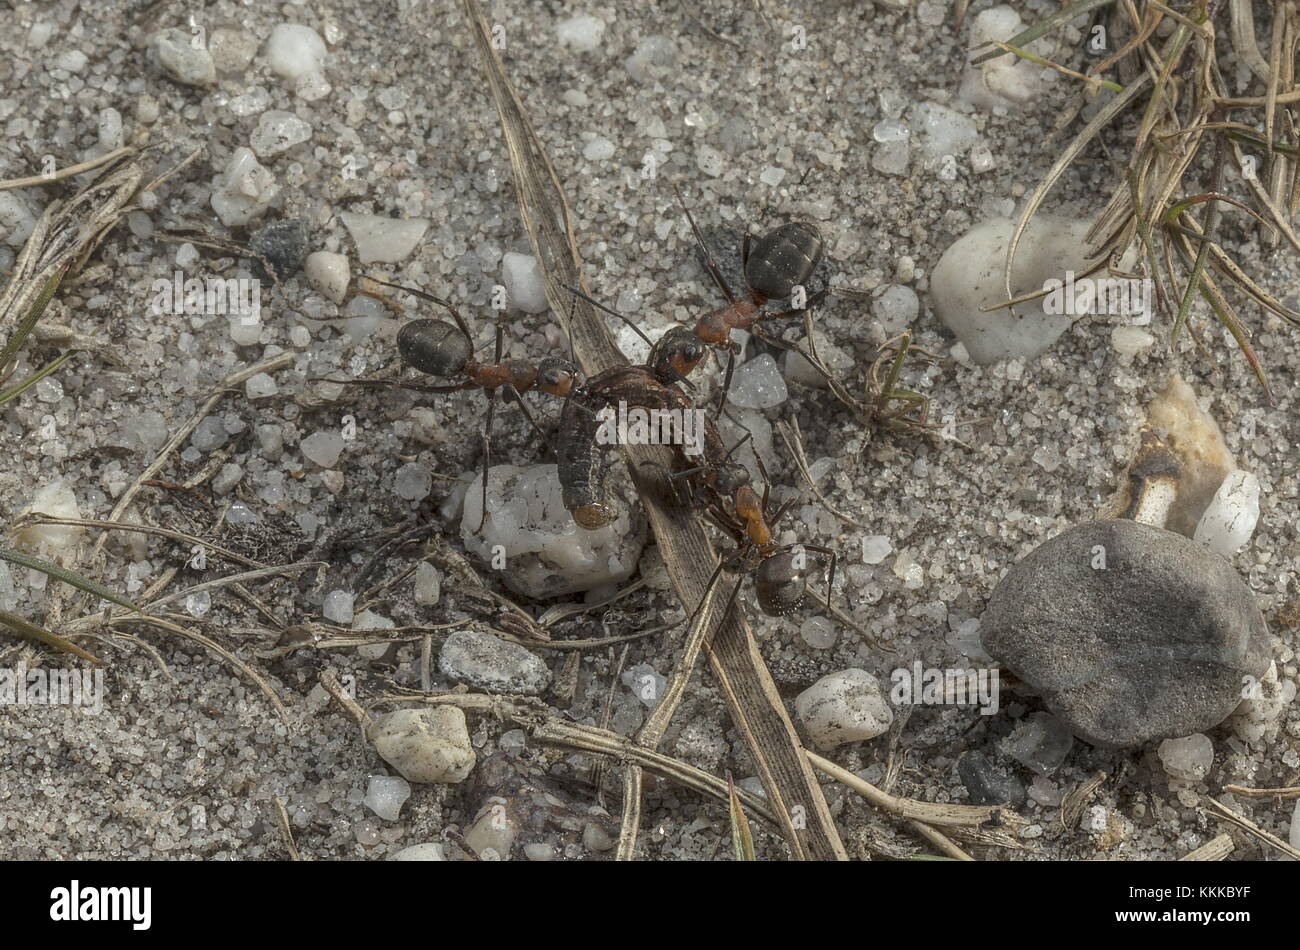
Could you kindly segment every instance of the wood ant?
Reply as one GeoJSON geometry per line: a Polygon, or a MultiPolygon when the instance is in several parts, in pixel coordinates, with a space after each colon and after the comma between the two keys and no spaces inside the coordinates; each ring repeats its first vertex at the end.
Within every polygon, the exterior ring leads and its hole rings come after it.
{"type": "MultiPolygon", "coordinates": [[[[420,392],[445,393],[477,388],[486,392],[489,408],[481,435],[483,454],[482,477],[482,516],[478,530],[484,528],[487,512],[487,491],[492,427],[496,405],[495,395],[500,388],[520,406],[528,422],[547,446],[551,444],[522,399],[522,394],[534,389],[558,397],[568,397],[583,378],[574,361],[550,356],[538,362],[503,359],[504,333],[501,324],[497,326],[493,362],[481,362],[475,358],[473,338],[466,320],[449,301],[421,290],[365,276],[368,282],[410,293],[447,309],[455,324],[437,318],[420,318],[405,323],[398,332],[397,345],[402,360],[420,372],[438,378],[459,380],[445,385],[431,385],[383,380],[332,380],[351,385],[374,386],[394,385],[420,392]]],[[[368,294],[386,301],[380,294],[368,294]]]]}
{"type": "MultiPolygon", "coordinates": [[[[723,409],[734,370],[736,345],[731,336],[731,330],[743,330],[776,347],[797,352],[807,357],[802,348],[766,333],[759,324],[806,313],[828,295],[826,287],[819,290],[797,307],[779,312],[761,309],[768,301],[791,298],[811,277],[824,256],[824,240],[815,225],[804,221],[788,222],[755,239],[747,230],[743,237],[741,253],[745,284],[745,295],[737,296],[730,288],[680,192],[673,188],[705,260],[704,266],[727,301],[726,305],[698,316],[687,330],[708,347],[729,353],[718,412],[723,409]]],[[[566,285],[566,289],[631,327],[649,343],[648,339],[631,319],[596,300],[580,290],[566,285]]],[[[809,363],[822,370],[821,361],[809,358],[809,363]]]]}
{"type": "MultiPolygon", "coordinates": [[[[753,575],[758,606],[769,616],[784,616],[802,607],[807,587],[806,551],[816,551],[830,557],[827,594],[828,604],[838,556],[830,547],[798,543],[779,545],[774,540],[775,528],[794,504],[793,499],[769,516],[769,489],[766,485],[761,496],[752,488],[749,471],[730,457],[740,443],[727,451],[713,421],[705,417],[700,464],[674,474],[673,479],[685,479],[693,491],[707,494],[707,513],[736,543],[736,549],[721,559],[705,591],[710,590],[724,570],[739,571],[742,575],[731,595],[728,610],[738,594],[744,575],[753,575]]],[[[687,394],[664,380],[651,364],[616,367],[593,377],[572,392],[561,415],[559,473],[565,504],[580,526],[596,529],[612,521],[616,513],[606,500],[607,455],[596,442],[597,409],[621,401],[644,408],[689,410],[693,407],[687,394]]],[[[758,459],[765,483],[768,475],[758,459]]]]}

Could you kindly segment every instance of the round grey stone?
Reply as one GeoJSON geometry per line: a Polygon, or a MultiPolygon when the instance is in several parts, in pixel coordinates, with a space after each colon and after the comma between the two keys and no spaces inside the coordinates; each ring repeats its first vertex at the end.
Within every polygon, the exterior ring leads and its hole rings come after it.
{"type": "Polygon", "coordinates": [[[442,674],[453,680],[493,692],[526,695],[536,695],[542,693],[550,683],[551,672],[542,660],[522,646],[501,640],[491,634],[477,631],[464,630],[455,632],[447,638],[440,652],[439,667],[442,674]]]}
{"type": "Polygon", "coordinates": [[[1203,732],[1222,722],[1241,701],[1244,678],[1262,676],[1269,664],[1269,632],[1251,590],[1226,560],[1187,538],[1163,529],[1125,519],[1106,519],[1075,526],[1036,548],[1007,572],[992,594],[980,624],[984,650],[1040,695],[1047,708],[1067,723],[1077,736],[1097,746],[1124,747],[1203,732]]]}

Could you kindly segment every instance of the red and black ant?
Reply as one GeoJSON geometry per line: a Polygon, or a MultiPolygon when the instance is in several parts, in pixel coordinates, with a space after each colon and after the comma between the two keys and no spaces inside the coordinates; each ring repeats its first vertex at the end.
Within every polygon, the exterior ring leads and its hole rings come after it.
{"type": "MultiPolygon", "coordinates": [[[[693,492],[704,492],[708,496],[707,514],[736,541],[736,549],[721,559],[705,591],[710,590],[724,569],[737,570],[754,576],[756,599],[761,609],[770,616],[785,616],[803,605],[807,584],[806,552],[813,551],[829,555],[828,604],[838,556],[832,549],[813,544],[776,544],[773,531],[795,502],[791,501],[769,516],[769,490],[766,486],[761,497],[752,487],[748,469],[730,459],[738,445],[727,451],[713,421],[705,417],[700,464],[674,474],[673,479],[685,479],[693,492]]],[[[599,409],[619,401],[649,409],[686,410],[693,408],[688,396],[664,379],[652,364],[616,367],[591,378],[571,393],[560,418],[559,476],[565,505],[584,528],[598,528],[612,521],[617,514],[607,501],[607,455],[597,444],[595,434],[599,409]]],[[[727,607],[728,611],[740,588],[739,580],[727,607]]],[[[768,477],[761,460],[756,456],[765,483],[768,477]]]]}
{"type": "Polygon", "coordinates": [[[522,399],[522,394],[534,389],[559,397],[567,397],[581,380],[581,374],[573,360],[549,357],[538,362],[503,359],[504,333],[502,326],[497,325],[493,362],[481,362],[475,358],[473,338],[466,320],[449,301],[421,290],[365,276],[366,281],[407,292],[443,307],[453,317],[454,324],[436,318],[421,318],[405,323],[398,332],[397,343],[401,359],[422,373],[439,378],[460,380],[446,385],[431,385],[383,380],[333,380],[351,385],[374,386],[394,385],[420,392],[443,393],[479,388],[488,395],[488,410],[482,434],[483,462],[482,481],[483,503],[479,531],[484,527],[487,511],[487,487],[490,462],[491,431],[496,405],[495,394],[500,388],[519,405],[529,423],[549,448],[550,441],[538,425],[522,399]]]}
{"type": "MultiPolygon", "coordinates": [[[[743,330],[776,347],[801,353],[815,367],[821,367],[821,362],[808,357],[798,345],[788,343],[763,331],[758,324],[806,313],[830,293],[825,287],[803,300],[801,306],[781,311],[762,310],[767,301],[790,298],[801,291],[820,263],[824,254],[824,240],[815,225],[804,221],[788,222],[755,239],[747,230],[743,237],[741,253],[746,293],[741,297],[733,293],[679,191],[673,188],[705,260],[705,267],[727,301],[727,305],[700,315],[686,331],[709,348],[728,351],[728,359],[718,413],[722,410],[734,370],[736,344],[731,338],[731,330],[743,330]]],[[[579,289],[566,286],[569,291],[630,326],[649,343],[644,334],[631,319],[594,299],[579,289]]]]}

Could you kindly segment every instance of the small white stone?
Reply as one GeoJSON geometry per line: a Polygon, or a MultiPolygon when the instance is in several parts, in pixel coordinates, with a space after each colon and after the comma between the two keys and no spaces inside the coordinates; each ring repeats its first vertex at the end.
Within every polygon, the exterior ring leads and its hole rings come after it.
{"type": "MultiPolygon", "coordinates": [[[[938,316],[954,332],[977,364],[985,365],[1010,357],[1035,358],[1049,348],[1071,325],[1078,314],[1047,312],[1050,297],[1017,305],[1015,315],[1004,309],[983,310],[1008,300],[1004,280],[1007,246],[1016,223],[1009,218],[992,218],[972,228],[944,251],[931,276],[931,294],[938,316]]],[[[1013,296],[1042,290],[1048,280],[1061,279],[1068,270],[1080,273],[1087,269],[1081,254],[1089,222],[1039,214],[1032,220],[1018,247],[1011,290],[1013,296]]]]}
{"type": "Polygon", "coordinates": [[[257,126],[250,137],[250,146],[259,158],[265,158],[279,154],[307,141],[312,137],[313,127],[294,114],[283,110],[269,110],[260,116],[257,126]]]}
{"type": "MultiPolygon", "coordinates": [[[[352,630],[385,630],[394,629],[396,625],[392,620],[369,610],[366,610],[354,616],[351,622],[352,630]]],[[[357,646],[357,654],[368,660],[377,660],[383,657],[388,651],[391,644],[388,641],[357,646]]]]}
{"type": "Polygon", "coordinates": [[[612,158],[616,152],[616,148],[613,142],[603,137],[595,137],[584,146],[583,153],[584,158],[590,161],[602,161],[612,158]]]}
{"type": "Polygon", "coordinates": [[[760,174],[760,181],[764,184],[770,187],[774,187],[779,186],[786,176],[786,169],[773,166],[767,166],[760,174]]]}
{"type": "Polygon", "coordinates": [[[316,432],[302,441],[299,446],[305,458],[326,469],[334,468],[345,446],[344,441],[338,433],[328,432],[316,432]]]}
{"type": "Polygon", "coordinates": [[[527,313],[540,313],[545,311],[548,306],[542,274],[537,259],[530,255],[511,252],[506,252],[502,259],[502,282],[506,289],[510,306],[527,313]]]}
{"type": "Polygon", "coordinates": [[[919,312],[919,297],[912,288],[900,285],[891,285],[872,301],[872,312],[880,321],[887,336],[892,337],[903,331],[914,322],[919,312]]]}
{"type": "Polygon", "coordinates": [[[316,31],[309,27],[300,24],[282,23],[273,28],[266,44],[265,53],[269,66],[274,73],[285,78],[294,79],[319,70],[326,53],[325,43],[316,31]]]}
{"type": "Polygon", "coordinates": [[[1126,325],[1122,325],[1114,327],[1111,334],[1112,345],[1118,354],[1132,356],[1152,346],[1155,342],[1155,337],[1141,327],[1126,325]]]}
{"type": "Polygon", "coordinates": [[[735,369],[728,397],[729,402],[741,408],[750,409],[768,409],[781,405],[788,397],[788,387],[774,358],[769,354],[763,354],[748,361],[735,369]]]}
{"type": "Polygon", "coordinates": [[[912,127],[918,130],[918,136],[922,149],[927,156],[934,159],[962,154],[977,142],[978,134],[975,124],[970,118],[946,106],[931,102],[922,102],[912,108],[910,118],[912,127]]]}
{"type": "Polygon", "coordinates": [[[416,603],[423,605],[435,605],[439,602],[441,590],[441,575],[437,568],[425,560],[417,565],[414,577],[414,595],[416,603]]]}
{"type": "Polygon", "coordinates": [[[222,173],[214,182],[211,205],[224,224],[231,227],[245,225],[263,213],[277,195],[278,189],[270,172],[259,164],[253,152],[249,148],[239,147],[234,153],[222,173]]]}
{"type": "Polygon", "coordinates": [[[696,156],[696,164],[700,171],[711,177],[719,177],[722,173],[725,160],[723,154],[710,146],[701,144],[697,149],[696,156]]]}
{"type": "Polygon", "coordinates": [[[342,590],[333,590],[326,595],[322,605],[322,613],[326,620],[341,625],[351,625],[354,618],[354,596],[351,592],[342,590]]]}
{"type": "Polygon", "coordinates": [[[12,247],[19,247],[26,243],[36,226],[36,219],[25,203],[13,190],[0,191],[0,231],[4,232],[5,243],[12,247]]]}
{"type": "Polygon", "coordinates": [[[357,249],[359,261],[364,264],[377,262],[398,263],[405,259],[419,243],[429,226],[429,220],[421,218],[396,219],[379,216],[341,212],[340,217],[352,237],[357,249]]]}
{"type": "Polygon", "coordinates": [[[327,298],[337,304],[343,304],[350,282],[350,263],[345,255],[324,251],[316,251],[307,256],[304,265],[304,271],[310,284],[327,298]]]}
{"type": "Polygon", "coordinates": [[[588,16],[576,16],[560,22],[556,25],[557,36],[561,44],[569,47],[578,52],[588,52],[599,48],[605,27],[605,23],[596,17],[588,16]]]}
{"type": "Polygon", "coordinates": [[[661,71],[669,71],[675,66],[677,58],[677,48],[670,38],[660,35],[652,35],[642,39],[631,56],[625,61],[624,66],[630,77],[638,82],[645,82],[661,71]]]}
{"type": "Polygon", "coordinates": [[[442,844],[430,842],[415,845],[398,852],[390,858],[394,861],[446,861],[442,844]]]}
{"type": "Polygon", "coordinates": [[[1228,720],[1237,736],[1248,743],[1259,744],[1277,733],[1282,719],[1296,696],[1296,686],[1292,679],[1279,677],[1276,661],[1271,661],[1269,668],[1258,682],[1244,684],[1243,690],[1247,695],[1228,720]]]}
{"type": "Polygon", "coordinates": [[[231,339],[240,346],[252,346],[260,343],[263,326],[259,318],[249,315],[243,316],[233,316],[228,318],[228,326],[231,339]]]}
{"type": "Polygon", "coordinates": [[[211,606],[211,596],[209,591],[200,591],[187,595],[185,602],[185,608],[188,614],[197,619],[201,619],[209,613],[211,606]]]}
{"type": "Polygon", "coordinates": [[[429,709],[402,709],[375,719],[368,733],[377,753],[412,783],[457,783],[467,777],[474,766],[476,759],[467,728],[464,712],[456,706],[439,706],[429,709]]]}
{"type": "Polygon", "coordinates": [[[1199,782],[1209,773],[1213,760],[1213,745],[1210,739],[1202,734],[1195,734],[1187,737],[1163,740],[1158,749],[1158,755],[1167,774],[1174,779],[1187,782],[1199,782]]]}
{"type": "Polygon", "coordinates": [[[71,73],[80,73],[88,63],[88,57],[82,51],[74,49],[61,54],[54,61],[55,68],[64,70],[71,73]]]}
{"type": "Polygon", "coordinates": [[[404,778],[384,776],[370,776],[364,803],[371,811],[386,821],[395,821],[399,818],[401,808],[411,794],[410,784],[404,778]]]}
{"type": "MultiPolygon", "coordinates": [[[[1026,107],[1046,92],[1043,67],[1010,53],[1003,53],[977,66],[967,65],[959,95],[960,99],[982,109],[990,111],[997,107],[1026,107]]],[[[969,40],[964,48],[974,50],[991,41],[1006,42],[1023,30],[1024,25],[1018,12],[1006,3],[981,12],[972,19],[969,40]]],[[[1049,39],[1041,38],[1028,45],[1029,52],[1042,56],[1052,56],[1052,45],[1049,39]]]]}
{"type": "Polygon", "coordinates": [[[122,116],[118,110],[111,108],[106,108],[100,111],[98,118],[98,136],[99,148],[105,153],[123,147],[123,129],[122,116]]]}
{"type": "Polygon", "coordinates": [[[893,712],[875,677],[863,669],[849,668],[822,678],[798,696],[795,701],[796,715],[812,741],[820,750],[827,751],[844,744],[873,738],[887,731],[893,721],[893,712]]]}
{"type": "Polygon", "coordinates": [[[644,543],[643,524],[634,505],[626,503],[623,490],[617,487],[611,501],[619,513],[611,523],[593,530],[578,527],[564,504],[555,464],[524,466],[498,465],[489,469],[487,515],[482,528],[482,485],[478,471],[465,493],[460,532],[466,550],[494,567],[505,585],[528,597],[543,599],[625,581],[635,568],[644,543]]]}
{"type": "Polygon", "coordinates": [[[892,545],[889,537],[884,535],[867,535],[862,540],[863,563],[875,565],[882,563],[892,551],[892,545]]]}
{"type": "Polygon", "coordinates": [[[202,44],[194,44],[192,33],[178,28],[168,28],[153,35],[149,40],[151,53],[166,74],[177,83],[194,86],[209,86],[216,82],[216,70],[211,54],[202,44]]]}
{"type": "Polygon", "coordinates": [[[1236,469],[1225,477],[1195,528],[1194,539],[1224,557],[1230,557],[1243,547],[1252,537],[1260,512],[1260,487],[1257,477],[1251,473],[1236,469]]]}
{"type": "MultiPolygon", "coordinates": [[[[83,535],[85,529],[80,527],[42,524],[29,526],[18,533],[16,540],[18,547],[46,557],[61,557],[64,553],[73,549],[83,535]]],[[[31,502],[22,514],[42,514],[55,518],[78,521],[82,517],[72,485],[61,478],[43,485],[34,491],[31,502]]]]}
{"type": "Polygon", "coordinates": [[[265,373],[259,373],[249,378],[246,382],[246,394],[249,399],[258,399],[271,397],[278,393],[278,385],[272,376],[265,373]]]}
{"type": "Polygon", "coordinates": [[[214,493],[220,496],[228,494],[243,479],[244,471],[240,465],[233,463],[226,463],[212,480],[212,489],[214,493]]]}
{"type": "Polygon", "coordinates": [[[888,141],[875,146],[871,154],[871,164],[874,169],[884,174],[899,176],[906,174],[910,161],[910,149],[908,141],[888,141]]]}
{"type": "Polygon", "coordinates": [[[802,638],[811,648],[820,650],[829,649],[833,647],[838,637],[838,631],[835,625],[825,617],[813,616],[805,620],[800,627],[800,634],[802,638]]]}

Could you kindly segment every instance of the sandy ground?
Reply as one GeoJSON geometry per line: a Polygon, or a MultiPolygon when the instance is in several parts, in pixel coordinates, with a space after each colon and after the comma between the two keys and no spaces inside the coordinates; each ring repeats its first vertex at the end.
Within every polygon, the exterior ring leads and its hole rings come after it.
{"type": "MultiPolygon", "coordinates": [[[[1279,401],[1270,407],[1239,356],[1221,345],[1207,361],[1184,335],[1171,353],[1166,334],[1136,358],[1118,355],[1105,318],[1079,320],[1042,359],[972,367],[952,358],[953,339],[930,310],[927,275],[950,242],[988,215],[1010,213],[1057,155],[1042,140],[1074,90],[1062,80],[1023,113],[972,114],[996,167],[977,176],[963,158],[952,181],[917,154],[901,176],[874,169],[872,130],[889,102],[951,102],[961,82],[962,44],[944,3],[925,0],[911,10],[883,3],[768,4],[769,26],[745,3],[700,6],[695,15],[741,48],[717,41],[673,4],[498,4],[488,14],[506,30],[506,64],[567,186],[592,287],[656,332],[717,303],[666,182],[678,180],[709,227],[764,227],[802,216],[821,227],[838,280],[863,291],[903,282],[921,294],[915,340],[939,358],[909,363],[903,381],[932,399],[932,416],[985,421],[959,430],[966,447],[905,432],[869,433],[825,391],[798,386],[771,416],[798,419],[811,459],[833,459],[827,499],[845,518],[796,507],[800,536],[844,551],[846,608],[888,652],[845,627],[829,649],[812,649],[799,633],[804,617],[754,620],[762,652],[787,700],[829,672],[857,665],[882,677],[917,658],[932,666],[961,665],[951,632],[978,615],[1004,568],[1049,535],[1092,515],[1114,489],[1148,400],[1174,372],[1188,379],[1262,489],[1262,514],[1252,543],[1234,559],[1272,624],[1279,670],[1295,679],[1296,629],[1286,623],[1300,551],[1294,386],[1300,352],[1294,333],[1250,310],[1250,320],[1279,401]],[[557,43],[556,23],[578,12],[607,23],[599,50],[578,53],[557,43]],[[672,62],[638,81],[623,64],[648,36],[670,39],[672,62]],[[861,563],[862,536],[886,535],[894,550],[879,566],[861,563]],[[614,143],[612,158],[582,157],[593,136],[614,143]],[[665,158],[654,182],[639,175],[647,150],[665,158]],[[907,585],[898,558],[921,566],[920,584],[907,585]],[[807,48],[791,48],[791,24],[806,28],[807,48]],[[759,182],[769,167],[786,171],[776,187],[759,182]]],[[[159,206],[115,231],[98,255],[110,274],[63,295],[50,318],[107,341],[103,351],[81,354],[49,385],[0,410],[0,513],[13,520],[39,486],[60,478],[73,487],[83,517],[100,518],[156,454],[139,436],[145,412],[181,426],[227,374],[285,350],[294,356],[271,399],[229,395],[217,409],[232,437],[220,450],[244,475],[225,495],[144,490],[141,520],[195,532],[270,564],[323,556],[329,570],[250,585],[267,608],[288,624],[318,619],[324,593],[350,584],[389,533],[429,522],[454,540],[459,526],[442,509],[463,473],[477,465],[481,394],[350,393],[325,402],[307,377],[393,360],[393,320],[361,343],[306,317],[337,315],[300,275],[266,294],[261,340],[236,346],[224,318],[156,318],[145,288],[176,270],[176,248],[150,231],[186,225],[226,234],[209,206],[212,181],[259,121],[230,103],[260,86],[268,103],[311,124],[311,141],[265,161],[282,191],[267,219],[306,217],[315,249],[355,254],[340,211],[431,219],[420,246],[390,273],[455,301],[484,324],[505,251],[526,250],[498,122],[458,7],[448,3],[207,5],[203,27],[230,34],[215,86],[179,86],[147,64],[143,39],[156,28],[187,25],[178,6],[71,1],[19,8],[0,38],[0,178],[31,174],[43,154],[77,162],[95,144],[100,110],[117,108],[127,131],[205,153],[160,195],[159,206]],[[328,96],[306,102],[256,52],[282,15],[326,37],[328,96]],[[301,457],[298,441],[354,415],[360,433],[330,477],[301,457]],[[415,459],[437,474],[430,498],[412,505],[392,491],[397,467],[415,459]],[[438,432],[426,445],[407,413],[416,404],[436,407],[438,432]],[[265,452],[256,433],[265,424],[283,429],[283,453],[265,452]],[[251,527],[220,521],[235,500],[257,512],[251,527]],[[38,19],[55,27],[41,49],[28,36],[38,19]],[[74,50],[87,58],[78,70],[53,66],[74,50]],[[290,340],[297,324],[313,331],[306,347],[290,340]],[[355,178],[342,174],[349,156],[365,157],[355,178]],[[304,513],[320,522],[313,538],[302,531],[304,513]]],[[[283,720],[251,682],[195,642],[153,630],[84,642],[108,658],[102,713],[10,706],[0,718],[0,857],[11,858],[282,858],[273,799],[285,801],[300,851],[310,858],[377,859],[470,825],[486,794],[479,785],[418,786],[396,822],[378,821],[362,803],[368,777],[386,770],[349,719],[311,694],[324,667],[355,679],[362,698],[392,685],[419,686],[419,644],[405,643],[374,660],[350,650],[266,656],[275,634],[248,604],[221,589],[197,628],[261,671],[288,707],[283,720]]],[[[1201,809],[1226,784],[1295,785],[1300,715],[1293,706],[1276,743],[1251,749],[1218,729],[1213,772],[1192,788],[1173,791],[1152,749],[1105,753],[1078,743],[1044,790],[1063,794],[1100,769],[1110,775],[1090,804],[1104,807],[1104,833],[1062,826],[1059,807],[1028,802],[1021,848],[980,852],[992,858],[1173,858],[1224,830],[1201,809]]],[[[917,708],[896,740],[893,791],[931,801],[966,801],[954,764],[966,749],[990,749],[1035,702],[1011,702],[992,718],[953,708],[917,708]]],[[[649,859],[693,859],[728,853],[725,809],[662,783],[649,794],[640,847],[649,859]]],[[[753,775],[753,764],[707,672],[693,684],[663,748],[715,774],[753,775]]],[[[134,594],[178,567],[171,591],[217,575],[185,567],[188,551],[166,539],[113,537],[101,581],[134,594]]],[[[826,337],[852,357],[845,384],[858,391],[885,333],[867,301],[838,299],[817,313],[826,337]]],[[[835,783],[825,789],[850,855],[909,852],[917,841],[835,783]]],[[[1093,215],[1127,154],[1121,133],[1074,165],[1048,203],[1067,216],[1093,215]]],[[[656,588],[560,625],[556,636],[597,638],[679,617],[671,592],[656,588]]],[[[1229,223],[1228,242],[1277,294],[1300,306],[1295,258],[1229,223]]],[[[448,583],[436,607],[417,606],[407,579],[372,608],[401,625],[451,622],[472,606],[448,583]]],[[[601,722],[618,651],[586,653],[569,716],[601,722]]],[[[527,745],[521,760],[547,769],[575,801],[597,801],[589,760],[527,745]]],[[[513,313],[509,321],[510,354],[526,358],[564,351],[551,316],[513,313]]],[[[835,761],[880,782],[891,750],[886,737],[837,750],[835,761]]],[[[498,457],[535,461],[538,447],[512,412],[495,431],[498,457]]],[[[41,618],[49,594],[12,569],[12,610],[41,618]]],[[[1290,809],[1262,800],[1235,806],[1284,839],[1290,809]]],[[[621,684],[613,700],[613,728],[631,733],[644,709],[621,684]]],[[[171,456],[159,478],[182,483],[210,463],[209,453],[171,456]]],[[[470,729],[480,758],[493,754],[507,725],[473,716],[470,729]]],[[[633,642],[624,663],[670,671],[653,639],[633,642]]],[[[191,272],[237,275],[237,262],[211,251],[191,272]]],[[[410,548],[382,561],[372,583],[401,572],[415,552],[410,548]]],[[[4,641],[3,666],[37,662],[36,651],[4,641]]],[[[773,480],[794,486],[797,473],[778,451],[773,480]]],[[[781,857],[781,840],[760,829],[760,856],[781,857]]],[[[612,774],[599,794],[616,814],[620,791],[612,774]]],[[[53,189],[20,193],[37,213],[53,189]]],[[[1239,837],[1237,857],[1264,853],[1239,837]]],[[[556,671],[567,654],[540,651],[556,671]]],[[[1028,17],[1051,4],[1015,4],[1028,17]]],[[[602,855],[571,844],[564,856],[602,855]]],[[[30,351],[19,373],[44,361],[30,351]]]]}

